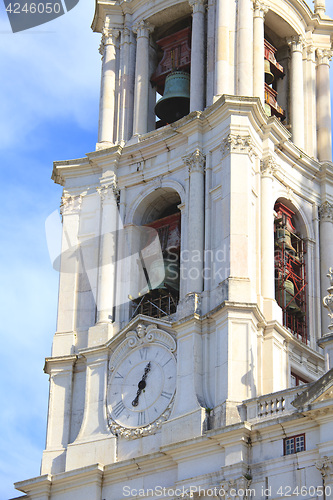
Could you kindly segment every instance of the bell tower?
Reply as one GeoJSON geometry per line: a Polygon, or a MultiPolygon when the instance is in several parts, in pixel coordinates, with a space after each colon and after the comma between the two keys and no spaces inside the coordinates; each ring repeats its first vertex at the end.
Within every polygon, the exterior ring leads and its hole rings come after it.
{"type": "Polygon", "coordinates": [[[325,469],[325,486],[333,486],[333,474],[322,463],[333,463],[333,436],[326,415],[331,412],[333,376],[327,271],[333,264],[333,178],[329,68],[332,53],[333,21],[326,16],[325,0],[314,0],[314,11],[302,0],[269,0],[97,0],[92,29],[101,34],[102,63],[99,124],[96,150],[77,160],[55,162],[52,179],[64,187],[61,207],[63,236],[60,270],[58,322],[51,355],[44,368],[51,378],[47,438],[40,477],[15,485],[32,499],[116,499],[158,495],[156,488],[169,488],[164,497],[178,498],[185,490],[202,488],[202,496],[250,498],[246,488],[252,488],[252,497],[265,498],[263,491],[273,487],[272,498],[280,498],[276,476],[282,485],[320,487],[325,469]]]}

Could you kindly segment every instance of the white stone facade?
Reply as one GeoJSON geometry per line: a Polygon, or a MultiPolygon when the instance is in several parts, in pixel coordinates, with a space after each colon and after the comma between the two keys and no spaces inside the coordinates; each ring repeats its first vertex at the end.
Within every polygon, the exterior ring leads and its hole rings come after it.
{"type": "Polygon", "coordinates": [[[62,205],[63,233],[57,329],[50,358],[46,360],[45,371],[51,376],[47,438],[40,476],[15,485],[32,500],[117,500],[126,497],[177,498],[191,493],[206,498],[282,498],[286,497],[321,498],[324,486],[326,499],[333,498],[333,386],[331,325],[323,299],[330,284],[326,274],[333,263],[333,168],[331,150],[329,75],[333,22],[325,16],[325,0],[315,1],[314,12],[301,0],[237,1],[112,0],[98,3],[92,29],[102,33],[102,76],[99,131],[97,150],[78,160],[55,162],[52,180],[64,186],[62,205]],[[168,207],[177,205],[181,215],[179,302],[175,313],[159,318],[133,314],[132,300],[143,287],[138,277],[138,260],[142,259],[139,230],[160,217],[168,207]],[[275,299],[274,251],[274,205],[279,199],[295,212],[297,230],[306,244],[307,339],[302,341],[284,325],[281,308],[275,299]],[[155,131],[154,105],[157,97],[149,82],[157,63],[156,41],[165,27],[192,16],[190,114],[155,131]],[[160,397],[169,397],[168,404],[146,425],[141,424],[150,412],[140,411],[137,426],[124,427],[115,420],[123,408],[124,395],[116,405],[111,404],[112,379],[129,377],[132,369],[126,363],[131,353],[143,375],[140,384],[134,383],[139,401],[154,369],[164,377],[163,364],[146,358],[150,346],[176,360],[177,372],[174,389],[160,389],[160,397]],[[278,82],[278,94],[287,116],[284,123],[264,111],[264,33],[277,43],[286,76],[278,82]],[[285,454],[288,446],[303,446],[300,452],[285,454]],[[308,384],[292,388],[294,376],[308,384]]]}

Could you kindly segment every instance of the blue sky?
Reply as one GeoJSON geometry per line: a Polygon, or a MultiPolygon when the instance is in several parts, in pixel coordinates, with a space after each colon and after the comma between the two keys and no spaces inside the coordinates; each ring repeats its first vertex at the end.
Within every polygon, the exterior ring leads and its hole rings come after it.
{"type": "MultiPolygon", "coordinates": [[[[44,357],[49,356],[56,325],[58,275],[50,265],[44,231],[45,218],[60,206],[61,188],[50,180],[53,161],[80,157],[96,148],[100,77],[100,57],[98,50],[100,35],[92,33],[90,27],[94,10],[94,0],[80,0],[79,5],[65,15],[43,26],[13,35],[1,1],[0,6],[0,58],[2,71],[0,101],[1,214],[2,242],[0,249],[1,282],[0,293],[1,314],[0,423],[0,500],[6,500],[20,495],[12,486],[12,482],[38,476],[45,439],[48,396],[48,377],[43,373],[44,357]]],[[[333,16],[332,0],[328,0],[328,12],[333,16]]]]}

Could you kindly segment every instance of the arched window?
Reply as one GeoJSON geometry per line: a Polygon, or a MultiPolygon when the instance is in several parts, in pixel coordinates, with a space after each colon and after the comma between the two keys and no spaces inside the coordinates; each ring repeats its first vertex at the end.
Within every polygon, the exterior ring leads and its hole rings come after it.
{"type": "Polygon", "coordinates": [[[277,201],[274,208],[275,212],[274,232],[275,252],[275,296],[278,303],[283,311],[283,324],[288,329],[298,338],[307,344],[307,288],[305,259],[306,249],[305,241],[297,227],[297,221],[294,211],[282,201],[277,201]]]}
{"type": "MultiPolygon", "coordinates": [[[[132,300],[132,318],[138,314],[142,314],[156,318],[173,315],[176,311],[179,298],[180,274],[180,255],[181,233],[181,215],[178,207],[180,199],[175,202],[175,192],[169,198],[157,199],[154,202],[154,209],[150,204],[148,217],[143,217],[149,221],[141,225],[144,227],[150,228],[157,232],[161,251],[163,258],[163,265],[160,260],[145,258],[144,271],[147,284],[140,290],[138,297],[132,300]]],[[[147,232],[148,235],[152,233],[147,232]]]]}

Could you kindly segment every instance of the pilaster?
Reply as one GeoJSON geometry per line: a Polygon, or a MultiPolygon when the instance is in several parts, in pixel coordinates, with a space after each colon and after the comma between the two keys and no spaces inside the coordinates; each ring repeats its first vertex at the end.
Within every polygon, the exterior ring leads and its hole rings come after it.
{"type": "Polygon", "coordinates": [[[115,121],[116,99],[116,45],[119,34],[119,30],[113,29],[110,25],[110,20],[107,16],[103,30],[100,51],[102,58],[102,81],[101,86],[100,109],[99,132],[98,139],[99,143],[105,143],[103,147],[107,147],[115,142],[115,121]]]}
{"type": "Polygon", "coordinates": [[[66,453],[66,449],[69,442],[70,435],[72,390],[73,376],[73,368],[78,356],[66,356],[55,358],[47,358],[45,365],[45,372],[49,374],[50,380],[49,402],[46,447],[43,456],[41,471],[42,474],[49,473],[57,473],[65,471],[66,453]]]}
{"type": "Polygon", "coordinates": [[[192,18],[192,33],[191,56],[191,67],[190,90],[190,112],[195,111],[201,111],[204,109],[205,101],[205,53],[205,6],[206,0],[188,0],[193,11],[192,18]]]}
{"type": "MultiPolygon", "coordinates": [[[[325,297],[327,289],[327,270],[333,265],[333,205],[326,200],[319,208],[319,219],[320,228],[319,232],[320,240],[320,265],[321,287],[321,298],[325,297]]],[[[325,335],[329,330],[329,325],[327,313],[323,305],[321,310],[322,314],[322,335],[325,335]]]]}
{"type": "Polygon", "coordinates": [[[98,463],[107,464],[115,462],[115,445],[116,437],[112,435],[107,422],[107,414],[105,402],[105,398],[107,385],[108,349],[106,348],[81,350],[80,354],[86,359],[86,372],[85,395],[84,413],[81,428],[75,441],[67,447],[66,470],[70,470],[98,463]]]}
{"type": "MultiPolygon", "coordinates": [[[[100,256],[98,272],[97,307],[97,325],[109,325],[115,321],[114,313],[115,303],[116,271],[117,239],[118,217],[117,197],[119,193],[117,186],[116,177],[109,183],[104,184],[97,188],[97,190],[101,198],[101,235],[100,256]]],[[[91,338],[89,344],[92,345],[96,342],[101,343],[106,341],[109,338],[102,334],[101,338],[95,338],[95,342],[91,338]]],[[[91,328],[88,336],[93,337],[91,328]]]]}
{"type": "Polygon", "coordinates": [[[246,96],[253,96],[253,15],[253,4],[252,0],[238,0],[238,20],[237,43],[237,95],[246,96]]]}
{"type": "Polygon", "coordinates": [[[301,35],[291,37],[287,40],[291,53],[291,65],[290,88],[291,126],[292,124],[292,137],[293,141],[299,148],[304,149],[304,85],[303,62],[303,55],[304,41],[301,35]]]}
{"type": "Polygon", "coordinates": [[[133,27],[133,31],[137,36],[136,64],[135,75],[134,102],[133,135],[141,135],[147,132],[148,128],[148,120],[149,74],[149,38],[154,28],[150,23],[144,20],[142,20],[133,27]]]}
{"type": "Polygon", "coordinates": [[[265,104],[265,90],[264,83],[265,85],[264,64],[264,22],[265,16],[268,11],[268,7],[259,0],[254,0],[253,3],[253,96],[260,97],[263,107],[265,104]]]}
{"type": "Polygon", "coordinates": [[[194,292],[201,293],[203,289],[203,262],[204,240],[204,185],[205,157],[198,147],[193,153],[187,156],[183,157],[183,161],[188,168],[189,174],[189,196],[188,219],[188,244],[189,256],[186,275],[187,283],[187,293],[194,292]]]}
{"type": "Polygon", "coordinates": [[[332,161],[332,145],[331,110],[330,76],[329,71],[330,62],[333,52],[332,50],[328,50],[316,49],[317,74],[316,78],[317,116],[317,131],[318,153],[318,159],[321,161],[332,161]]]}

